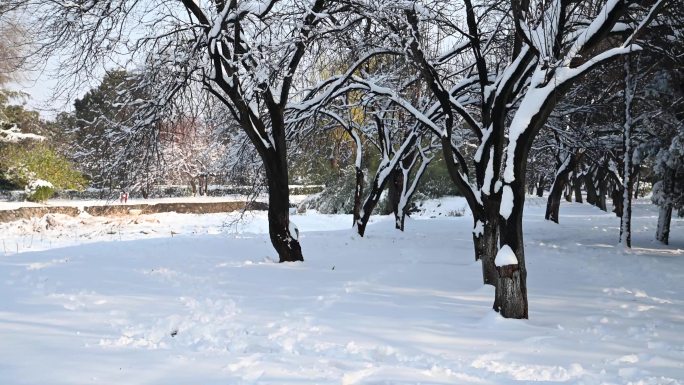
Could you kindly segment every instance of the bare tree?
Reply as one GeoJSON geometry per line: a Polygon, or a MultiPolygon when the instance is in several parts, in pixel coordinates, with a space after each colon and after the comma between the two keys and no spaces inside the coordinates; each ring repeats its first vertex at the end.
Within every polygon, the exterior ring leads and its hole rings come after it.
{"type": "MultiPolygon", "coordinates": [[[[84,2],[37,2],[29,0],[8,0],[3,8],[14,13],[32,14],[37,30],[46,31],[38,35],[38,55],[60,55],[62,66],[58,71],[63,75],[72,75],[72,81],[78,81],[98,67],[106,67],[123,60],[142,68],[141,84],[147,95],[146,100],[130,99],[125,106],[137,108],[136,119],[128,122],[129,143],[141,148],[141,141],[148,145],[158,141],[159,124],[174,113],[174,101],[189,89],[191,84],[199,84],[225,106],[255,148],[263,164],[269,195],[269,230],[271,241],[282,262],[303,260],[300,244],[289,220],[288,164],[285,119],[284,114],[293,93],[296,78],[301,68],[314,62],[308,55],[317,41],[340,30],[350,21],[339,13],[345,11],[345,4],[323,0],[279,2],[275,0],[259,2],[173,0],[96,0],[84,2]]],[[[150,159],[158,150],[149,151],[150,159]]]]}

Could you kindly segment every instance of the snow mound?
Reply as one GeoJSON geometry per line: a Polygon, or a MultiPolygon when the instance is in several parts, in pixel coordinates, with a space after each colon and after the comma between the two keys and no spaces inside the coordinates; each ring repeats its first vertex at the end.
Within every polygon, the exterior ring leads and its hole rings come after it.
{"type": "Polygon", "coordinates": [[[495,266],[500,267],[510,265],[517,265],[517,258],[515,254],[511,248],[507,245],[503,245],[497,253],[495,260],[495,266]]]}

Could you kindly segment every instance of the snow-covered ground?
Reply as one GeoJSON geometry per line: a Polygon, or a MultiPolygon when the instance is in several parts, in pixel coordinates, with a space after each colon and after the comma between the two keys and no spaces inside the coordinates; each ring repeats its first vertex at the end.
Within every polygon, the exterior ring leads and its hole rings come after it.
{"type": "Polygon", "coordinates": [[[277,264],[268,239],[265,213],[250,213],[242,223],[223,225],[236,219],[236,214],[161,214],[133,217],[104,218],[55,216],[57,225],[45,230],[42,220],[1,224],[0,237],[4,246],[0,264],[0,385],[36,384],[184,384],[479,384],[540,383],[662,385],[684,384],[684,220],[673,220],[671,246],[665,247],[653,241],[657,210],[647,202],[636,203],[632,252],[616,246],[619,219],[588,205],[562,203],[560,226],[543,220],[544,202],[530,197],[526,209],[525,232],[527,249],[530,321],[504,320],[490,309],[494,290],[481,284],[479,265],[473,261],[471,220],[458,197],[424,203],[423,213],[407,220],[405,233],[397,232],[390,217],[374,217],[363,239],[350,230],[351,216],[309,213],[292,217],[300,231],[305,263],[277,264]]]}
{"type": "MultiPolygon", "coordinates": [[[[99,206],[110,205],[120,205],[120,201],[110,199],[90,200],[52,199],[44,203],[13,201],[0,200],[0,210],[14,210],[23,207],[56,207],[60,206],[73,207],[99,206]]],[[[252,197],[245,195],[236,194],[217,197],[207,196],[185,197],[152,198],[148,199],[128,199],[127,204],[130,205],[143,204],[172,203],[205,203],[210,202],[214,203],[223,202],[248,201],[252,197]]],[[[290,202],[295,204],[300,202],[307,197],[304,195],[290,195],[290,202]]],[[[266,203],[268,197],[266,194],[262,194],[255,199],[266,203]]]]}

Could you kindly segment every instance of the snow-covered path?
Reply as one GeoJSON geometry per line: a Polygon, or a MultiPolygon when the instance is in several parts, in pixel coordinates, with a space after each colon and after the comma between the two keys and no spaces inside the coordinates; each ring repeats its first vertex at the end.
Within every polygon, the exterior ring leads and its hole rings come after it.
{"type": "MultiPolygon", "coordinates": [[[[239,233],[228,235],[220,224],[227,216],[157,214],[136,225],[128,223],[117,232],[96,231],[103,223],[64,223],[66,237],[49,244],[36,241],[34,248],[47,250],[0,256],[0,384],[203,384],[502,384],[531,382],[581,384],[684,384],[684,221],[673,221],[672,244],[666,248],[652,241],[657,211],[648,204],[636,204],[634,250],[627,254],[615,246],[619,219],[587,205],[562,204],[560,226],[543,220],[543,208],[532,198],[527,206],[526,234],[530,308],[530,321],[504,320],[490,310],[494,289],[480,285],[480,266],[473,261],[470,217],[446,217],[460,202],[451,201],[407,222],[405,234],[394,230],[391,218],[377,217],[362,240],[348,228],[351,217],[310,214],[293,217],[300,229],[306,263],[274,264],[263,215],[257,215],[238,228],[239,233]],[[73,226],[90,238],[72,236],[73,226]]],[[[27,234],[3,232],[4,243],[18,242],[27,234]]]]}

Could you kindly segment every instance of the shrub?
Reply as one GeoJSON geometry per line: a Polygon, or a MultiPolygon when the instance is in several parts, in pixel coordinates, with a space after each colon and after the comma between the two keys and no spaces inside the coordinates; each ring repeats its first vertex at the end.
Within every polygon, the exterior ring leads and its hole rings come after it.
{"type": "Polygon", "coordinates": [[[31,186],[34,182],[39,183],[35,188],[41,187],[40,183],[47,182],[52,192],[49,196],[57,190],[74,189],[83,189],[87,182],[83,175],[76,170],[67,159],[59,154],[45,143],[37,143],[30,145],[15,145],[4,147],[0,159],[0,169],[3,175],[1,179],[20,188],[33,191],[31,186]]]}
{"type": "Polygon", "coordinates": [[[54,187],[51,183],[44,180],[37,179],[31,182],[26,186],[27,200],[34,202],[45,202],[54,195],[55,191],[54,187]]]}

